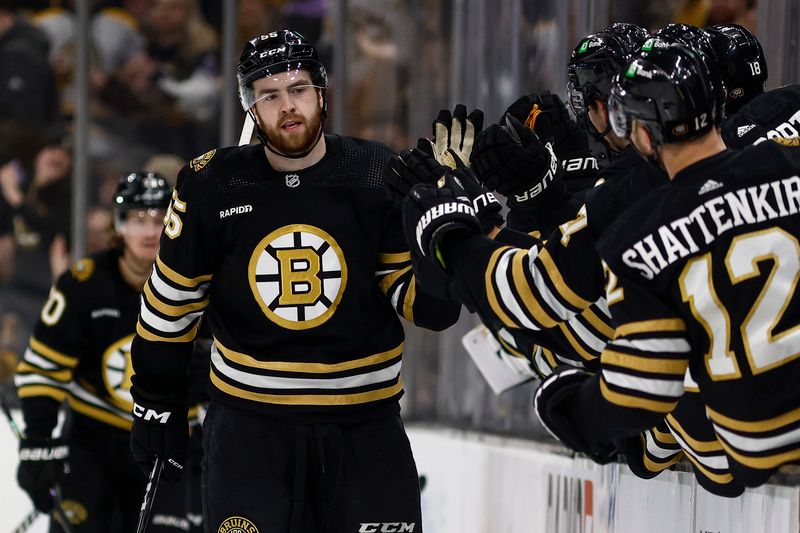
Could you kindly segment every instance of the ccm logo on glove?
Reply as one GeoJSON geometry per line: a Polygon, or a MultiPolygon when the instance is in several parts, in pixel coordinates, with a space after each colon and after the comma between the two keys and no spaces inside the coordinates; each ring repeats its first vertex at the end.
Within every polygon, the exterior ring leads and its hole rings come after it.
{"type": "Polygon", "coordinates": [[[152,409],[148,409],[134,402],[133,413],[136,417],[144,420],[145,421],[157,421],[162,424],[166,424],[172,412],[167,411],[160,413],[152,409]]]}

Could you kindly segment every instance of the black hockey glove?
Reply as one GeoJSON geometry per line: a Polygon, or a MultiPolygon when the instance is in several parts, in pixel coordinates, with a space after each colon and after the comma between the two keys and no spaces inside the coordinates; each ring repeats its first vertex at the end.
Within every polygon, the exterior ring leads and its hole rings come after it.
{"type": "Polygon", "coordinates": [[[447,109],[441,110],[432,125],[434,140],[420,139],[417,147],[432,156],[441,164],[455,169],[460,162],[468,166],[475,141],[483,127],[484,113],[479,109],[474,109],[468,116],[464,104],[457,104],[452,113],[447,109]]]}
{"type": "Polygon", "coordinates": [[[606,443],[590,446],[581,435],[570,415],[571,406],[583,383],[593,375],[581,369],[570,367],[562,367],[555,370],[539,387],[534,396],[534,408],[537,416],[547,431],[555,438],[573,450],[584,453],[596,462],[604,464],[613,460],[617,454],[616,448],[611,443],[606,443]]]}
{"type": "Polygon", "coordinates": [[[157,456],[164,459],[163,477],[172,481],[178,481],[184,468],[188,437],[188,410],[184,402],[149,393],[136,386],[136,376],[133,377],[134,385],[130,390],[134,400],[133,413],[133,425],[131,431],[131,450],[135,461],[148,476],[157,456]]]}
{"type": "Polygon", "coordinates": [[[505,115],[500,124],[493,125],[483,131],[477,141],[472,157],[473,168],[484,186],[507,197],[509,207],[520,209],[538,209],[563,192],[564,186],[560,178],[560,165],[550,143],[543,144],[535,133],[511,115],[505,115]]]}
{"type": "Polygon", "coordinates": [[[69,454],[68,446],[62,440],[39,437],[31,437],[21,439],[19,450],[19,464],[17,474],[17,480],[20,487],[28,494],[37,510],[44,513],[49,513],[55,506],[54,493],[50,491],[55,488],[65,474],[65,461],[69,454]]]}
{"type": "MultiPolygon", "coordinates": [[[[437,162],[433,156],[417,150],[404,150],[398,155],[391,156],[384,169],[385,192],[397,205],[401,205],[413,186],[422,183],[435,183],[450,169],[437,162]]],[[[419,144],[428,143],[428,140],[420,139],[419,144]]]]}
{"type": "Polygon", "coordinates": [[[480,223],[476,217],[472,205],[463,189],[454,178],[455,171],[448,171],[437,184],[422,183],[414,186],[403,204],[403,215],[404,233],[411,249],[412,256],[416,255],[422,257],[435,264],[446,271],[446,264],[439,245],[445,236],[451,232],[458,231],[477,234],[481,233],[480,223]]]}

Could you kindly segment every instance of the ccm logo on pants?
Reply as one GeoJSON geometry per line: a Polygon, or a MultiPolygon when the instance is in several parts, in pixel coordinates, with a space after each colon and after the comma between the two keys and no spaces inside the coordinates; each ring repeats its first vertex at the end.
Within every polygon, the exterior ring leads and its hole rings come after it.
{"type": "Polygon", "coordinates": [[[391,522],[387,523],[360,523],[359,533],[401,533],[405,532],[410,533],[414,531],[415,523],[397,522],[391,522]]]}

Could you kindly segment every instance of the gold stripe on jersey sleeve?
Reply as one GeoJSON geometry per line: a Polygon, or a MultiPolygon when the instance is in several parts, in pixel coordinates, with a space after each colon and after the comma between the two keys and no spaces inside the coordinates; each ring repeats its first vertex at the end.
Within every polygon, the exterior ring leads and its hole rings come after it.
{"type": "Polygon", "coordinates": [[[659,443],[672,444],[677,444],[677,440],[675,438],[671,433],[661,431],[655,427],[650,429],[654,437],[659,443]]]}
{"type": "Polygon", "coordinates": [[[733,477],[730,473],[720,474],[711,471],[697,459],[690,454],[684,452],[684,456],[699,470],[708,478],[718,484],[725,485],[733,481],[733,477]]]}
{"type": "Polygon", "coordinates": [[[412,267],[410,265],[395,271],[383,277],[379,283],[380,289],[386,294],[390,288],[396,281],[396,280],[410,271],[412,267]]]}
{"type": "Polygon", "coordinates": [[[800,408],[798,408],[773,418],[757,421],[746,421],[738,420],[725,416],[706,406],[707,413],[709,417],[713,421],[724,427],[749,433],[771,431],[794,423],[800,421],[800,408]]]}
{"type": "Polygon", "coordinates": [[[398,253],[380,253],[378,256],[378,260],[379,264],[395,264],[399,263],[408,262],[411,260],[411,256],[410,252],[400,252],[398,253]]]}
{"type": "Polygon", "coordinates": [[[182,287],[193,289],[203,283],[210,281],[213,277],[211,274],[203,275],[193,278],[186,277],[178,273],[169,267],[161,260],[160,255],[156,255],[156,265],[159,271],[172,281],[182,287]]]}
{"type": "Polygon", "coordinates": [[[180,317],[190,313],[207,307],[209,301],[208,299],[188,304],[177,306],[167,304],[161,301],[152,290],[149,283],[145,283],[143,291],[145,299],[151,306],[166,315],[174,317],[180,317]]]}
{"type": "Polygon", "coordinates": [[[186,333],[179,337],[165,337],[158,335],[152,333],[143,327],[140,321],[137,321],[136,331],[139,336],[148,341],[159,342],[167,342],[176,343],[193,341],[195,339],[199,326],[199,321],[186,333]]]}
{"type": "Polygon", "coordinates": [[[721,452],[723,448],[719,440],[716,439],[712,441],[701,441],[694,438],[686,431],[672,414],[668,414],[666,418],[667,421],[674,431],[676,431],[683,440],[695,451],[703,453],[717,452],[721,452]]]}
{"type": "Polygon", "coordinates": [[[561,297],[575,307],[581,309],[587,308],[592,302],[586,300],[576,294],[567,283],[563,277],[549,252],[546,248],[542,248],[538,253],[537,257],[545,268],[547,273],[561,297]]]}
{"type": "Polygon", "coordinates": [[[601,358],[602,362],[612,364],[616,366],[647,372],[674,375],[684,375],[689,361],[685,359],[678,360],[636,356],[618,352],[606,348],[602,353],[601,358]]]}
{"type": "Polygon", "coordinates": [[[517,357],[526,358],[524,354],[510,345],[503,339],[499,336],[495,337],[498,342],[505,351],[517,357]]]}
{"type": "Polygon", "coordinates": [[[486,269],[484,279],[486,295],[492,311],[503,323],[506,327],[513,328],[521,327],[507,315],[500,305],[495,291],[493,279],[497,263],[501,255],[511,247],[504,246],[496,250],[492,254],[486,269]]]}
{"type": "Polygon", "coordinates": [[[30,337],[29,344],[31,349],[38,354],[55,363],[65,367],[74,368],[79,363],[79,358],[62,353],[49,347],[34,337],[30,337]]]}
{"type": "Polygon", "coordinates": [[[598,355],[588,352],[579,342],[574,336],[566,323],[558,323],[558,327],[566,339],[578,355],[586,361],[591,361],[597,359],[598,355]]]}
{"type": "Polygon", "coordinates": [[[59,370],[45,370],[27,363],[23,360],[18,365],[16,369],[17,373],[30,373],[44,376],[60,382],[67,383],[72,380],[72,370],[67,369],[59,370]]]}
{"type": "Polygon", "coordinates": [[[402,378],[394,385],[373,391],[350,394],[336,394],[298,395],[292,394],[282,395],[259,393],[238,388],[231,385],[221,380],[212,369],[210,379],[213,385],[223,392],[232,396],[257,402],[284,405],[351,405],[367,403],[386,399],[398,394],[403,390],[402,378]]]}
{"type": "Polygon", "coordinates": [[[222,355],[227,359],[235,363],[254,368],[276,371],[315,373],[330,373],[344,371],[379,364],[395,358],[401,355],[404,347],[403,343],[390,350],[365,357],[339,363],[314,363],[267,361],[260,361],[249,355],[231,350],[224,346],[215,338],[214,343],[222,355]]]}
{"type": "Polygon", "coordinates": [[[69,398],[69,403],[71,408],[80,413],[93,419],[124,430],[130,431],[132,427],[132,422],[125,419],[120,416],[85,402],[71,395],[69,398]]]}
{"type": "Polygon", "coordinates": [[[672,402],[668,402],[653,400],[625,394],[613,391],[608,387],[604,379],[601,376],[600,385],[601,393],[604,398],[611,403],[622,407],[643,409],[648,411],[662,413],[668,413],[672,411],[677,403],[677,400],[672,402]]]}
{"type": "Polygon", "coordinates": [[[643,454],[643,462],[648,471],[655,473],[660,473],[676,463],[684,456],[683,452],[679,450],[665,462],[654,462],[647,454],[643,454]]]}
{"type": "Polygon", "coordinates": [[[684,321],[678,317],[673,319],[656,319],[643,321],[631,322],[618,327],[615,332],[615,338],[622,337],[628,335],[640,333],[659,332],[675,332],[686,331],[686,326],[684,321]]]}
{"type": "Polygon", "coordinates": [[[405,294],[403,302],[403,315],[409,322],[414,323],[413,305],[416,297],[416,277],[412,276],[405,294]]]}
{"type": "Polygon", "coordinates": [[[518,300],[522,301],[528,311],[540,325],[546,328],[551,328],[560,324],[548,314],[539,300],[531,289],[529,282],[524,273],[524,264],[527,260],[528,256],[526,250],[520,250],[513,255],[512,260],[512,272],[514,283],[514,287],[518,296],[518,300]]]}
{"type": "Polygon", "coordinates": [[[615,334],[615,329],[611,326],[609,322],[605,321],[601,318],[589,307],[580,314],[600,333],[608,339],[613,339],[615,334]]]}
{"type": "Polygon", "coordinates": [[[542,352],[543,356],[550,366],[551,369],[554,369],[559,365],[552,351],[544,348],[543,347],[542,352]]]}
{"type": "Polygon", "coordinates": [[[60,402],[64,400],[67,396],[67,392],[64,390],[54,386],[37,384],[38,385],[24,385],[17,388],[17,396],[20,398],[28,398],[42,396],[50,397],[60,402]]]}

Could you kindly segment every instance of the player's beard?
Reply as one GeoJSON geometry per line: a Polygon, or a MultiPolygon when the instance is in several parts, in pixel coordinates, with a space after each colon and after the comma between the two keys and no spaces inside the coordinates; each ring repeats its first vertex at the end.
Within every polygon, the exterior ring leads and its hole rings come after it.
{"type": "Polygon", "coordinates": [[[309,151],[318,140],[322,125],[321,111],[318,111],[310,118],[295,113],[283,119],[274,126],[268,126],[265,132],[267,139],[274,150],[279,153],[291,156],[309,151]],[[280,125],[292,121],[300,122],[304,125],[296,132],[285,132],[280,125]]]}

